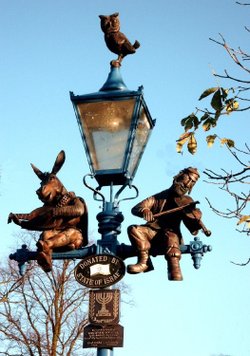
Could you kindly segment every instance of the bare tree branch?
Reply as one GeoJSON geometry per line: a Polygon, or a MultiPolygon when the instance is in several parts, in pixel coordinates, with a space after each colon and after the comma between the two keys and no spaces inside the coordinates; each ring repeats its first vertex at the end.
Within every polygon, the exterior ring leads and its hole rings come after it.
{"type": "Polygon", "coordinates": [[[250,6],[250,3],[242,3],[238,1],[236,1],[236,5],[237,4],[244,6],[250,6]]]}
{"type": "MultiPolygon", "coordinates": [[[[5,269],[4,273],[8,278],[0,286],[0,296],[3,296],[0,306],[0,353],[7,355],[21,355],[26,354],[34,356],[53,355],[66,355],[75,356],[79,354],[77,350],[82,347],[82,335],[83,328],[87,321],[86,312],[87,291],[85,287],[80,287],[75,280],[73,275],[71,262],[67,261],[61,264],[57,263],[52,274],[48,275],[43,272],[40,267],[34,266],[24,278],[20,279],[19,277],[13,283],[13,278],[9,269],[5,269]]],[[[3,274],[3,269],[0,268],[0,274],[3,274]]],[[[18,276],[18,272],[16,270],[14,275],[18,276]]]]}
{"type": "Polygon", "coordinates": [[[250,157],[250,151],[248,145],[245,145],[246,150],[241,150],[237,148],[232,149],[227,146],[228,150],[232,156],[241,167],[238,171],[234,172],[228,172],[222,169],[223,174],[214,171],[210,169],[205,169],[204,174],[210,179],[206,182],[210,183],[217,184],[221,190],[225,191],[228,195],[232,197],[232,203],[234,207],[230,209],[222,210],[214,207],[214,205],[207,199],[209,206],[213,212],[220,216],[224,218],[231,219],[238,219],[238,224],[236,225],[242,224],[244,228],[236,231],[244,232],[245,234],[250,235],[249,220],[250,220],[248,211],[247,213],[248,204],[250,201],[250,191],[248,187],[250,183],[250,167],[249,162],[244,159],[250,157]],[[242,191],[244,187],[245,191],[242,191]]]}
{"type": "Polygon", "coordinates": [[[245,266],[250,263],[250,257],[246,263],[236,263],[232,261],[230,262],[232,263],[239,266],[245,266]]]}

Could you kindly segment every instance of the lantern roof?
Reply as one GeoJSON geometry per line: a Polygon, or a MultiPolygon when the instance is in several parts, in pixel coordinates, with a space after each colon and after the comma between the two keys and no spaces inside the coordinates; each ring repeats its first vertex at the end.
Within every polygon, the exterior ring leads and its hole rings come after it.
{"type": "Polygon", "coordinates": [[[137,91],[133,90],[129,90],[124,82],[120,71],[120,67],[116,67],[111,64],[111,68],[106,81],[103,85],[98,92],[91,93],[82,95],[76,95],[72,92],[70,92],[70,97],[72,101],[76,102],[82,101],[86,101],[105,100],[105,98],[110,99],[110,98],[119,99],[119,97],[124,97],[129,96],[129,97],[141,95],[143,91],[143,86],[139,86],[137,91]]]}

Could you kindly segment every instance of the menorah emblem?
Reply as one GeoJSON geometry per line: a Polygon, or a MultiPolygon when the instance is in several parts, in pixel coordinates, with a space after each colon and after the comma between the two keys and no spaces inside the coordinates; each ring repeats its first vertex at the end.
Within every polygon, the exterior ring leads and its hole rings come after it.
{"type": "Polygon", "coordinates": [[[89,309],[89,320],[91,324],[110,324],[108,325],[118,324],[119,320],[119,312],[120,292],[118,289],[112,290],[90,290],[89,309]]]}
{"type": "Polygon", "coordinates": [[[96,300],[101,306],[101,308],[97,313],[98,316],[111,316],[111,313],[106,309],[106,305],[112,300],[112,293],[108,292],[104,292],[102,293],[96,294],[96,300]]]}

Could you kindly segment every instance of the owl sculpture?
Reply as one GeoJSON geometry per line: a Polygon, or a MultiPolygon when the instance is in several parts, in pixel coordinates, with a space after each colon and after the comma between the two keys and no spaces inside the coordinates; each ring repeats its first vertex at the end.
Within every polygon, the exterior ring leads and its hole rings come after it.
{"type": "Polygon", "coordinates": [[[120,30],[120,26],[119,13],[115,13],[108,16],[100,15],[99,17],[101,20],[101,28],[105,35],[104,36],[106,44],[110,51],[118,55],[118,59],[116,61],[112,61],[113,64],[118,63],[118,65],[121,65],[121,62],[126,55],[135,53],[136,49],[140,47],[140,43],[136,40],[133,45],[130,42],[124,34],[120,30]]]}

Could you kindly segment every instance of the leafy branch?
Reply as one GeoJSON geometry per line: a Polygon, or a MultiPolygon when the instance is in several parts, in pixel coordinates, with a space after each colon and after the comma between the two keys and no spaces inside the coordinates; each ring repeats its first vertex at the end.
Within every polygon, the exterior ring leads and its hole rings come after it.
{"type": "MultiPolygon", "coordinates": [[[[184,145],[187,145],[187,149],[189,153],[194,154],[197,152],[197,140],[196,138],[198,130],[201,129],[206,132],[216,128],[216,127],[223,116],[232,114],[234,112],[243,112],[250,109],[250,99],[248,95],[250,88],[250,80],[247,78],[240,78],[233,76],[226,70],[224,70],[224,74],[213,74],[214,76],[239,84],[233,87],[226,88],[219,86],[215,87],[211,87],[203,91],[199,98],[201,100],[210,97],[210,108],[196,108],[196,111],[181,120],[181,125],[185,132],[178,137],[176,149],[178,153],[182,153],[184,145]]],[[[245,65],[246,61],[250,60],[250,54],[240,48],[235,49],[228,45],[224,37],[219,33],[220,40],[217,40],[210,38],[211,41],[224,48],[229,56],[238,67],[246,74],[250,74],[250,69],[245,65]]],[[[230,147],[236,146],[232,138],[219,138],[217,134],[216,134],[207,135],[206,140],[208,147],[212,147],[216,139],[220,140],[221,144],[226,144],[230,147]]],[[[245,4],[237,2],[240,5],[250,5],[250,4],[245,4]]],[[[250,31],[246,28],[249,33],[250,31]]]]}
{"type": "MultiPolygon", "coordinates": [[[[177,141],[177,146],[176,148],[178,153],[181,153],[184,145],[187,144],[188,151],[192,154],[196,153],[197,149],[197,141],[195,136],[196,132],[200,127],[206,132],[217,126],[218,121],[222,115],[228,115],[235,111],[241,111],[239,108],[239,103],[237,99],[238,98],[239,90],[236,94],[234,88],[227,89],[220,87],[213,87],[207,89],[200,95],[199,100],[212,96],[210,103],[212,109],[202,109],[196,108],[196,112],[189,115],[181,120],[181,125],[184,129],[184,133],[181,135],[177,141]]],[[[217,138],[220,139],[221,144],[226,144],[230,147],[234,147],[234,142],[232,139],[224,138],[219,138],[216,134],[206,136],[208,148],[212,146],[217,138]]]]}

